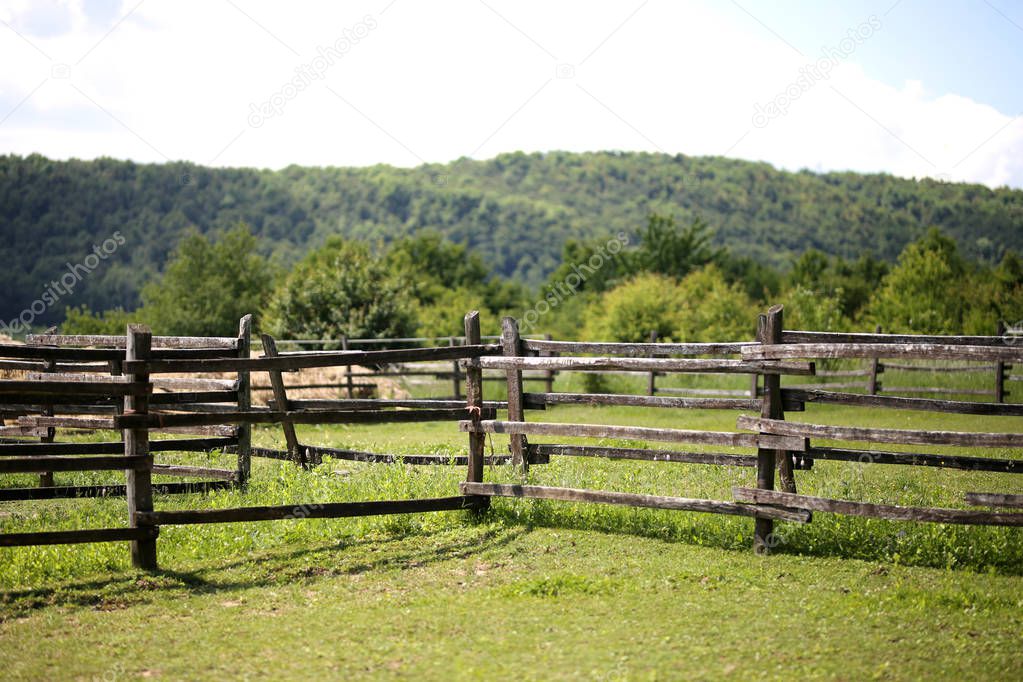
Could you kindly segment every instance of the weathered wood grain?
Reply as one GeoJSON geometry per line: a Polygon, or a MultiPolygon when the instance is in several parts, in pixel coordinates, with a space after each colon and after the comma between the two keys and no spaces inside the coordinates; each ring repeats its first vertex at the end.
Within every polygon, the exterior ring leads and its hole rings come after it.
{"type": "Polygon", "coordinates": [[[993,507],[1014,508],[1023,508],[1023,495],[1017,494],[985,493],[979,492],[966,492],[964,498],[966,503],[975,506],[993,507]]]}
{"type": "Polygon", "coordinates": [[[748,508],[744,505],[725,501],[662,496],[604,491],[542,486],[463,482],[460,486],[461,491],[466,494],[553,500],[572,502],[607,504],[635,507],[724,514],[757,517],[761,516],[774,519],[803,523],[810,521],[810,515],[801,511],[766,505],[748,508]]]}
{"type": "Polygon", "coordinates": [[[1023,473],[1023,460],[957,455],[943,455],[928,453],[897,452],[813,446],[806,449],[805,458],[811,460],[816,459],[855,462],[866,464],[880,464],[922,466],[977,471],[986,471],[1004,473],[1023,473]]]}
{"type": "Polygon", "coordinates": [[[744,410],[757,409],[760,401],[752,399],[703,398],[671,397],[619,394],[567,393],[526,393],[523,395],[525,407],[567,404],[632,406],[666,408],[693,409],[739,409],[744,410]]]}
{"type": "Polygon", "coordinates": [[[484,420],[479,422],[461,421],[458,426],[462,431],[471,432],[514,434],[528,434],[552,436],[598,438],[623,438],[667,442],[679,442],[739,447],[755,447],[766,444],[773,449],[779,448],[800,451],[805,447],[804,438],[728,432],[721,432],[630,426],[563,423],[542,423],[484,420]]]}
{"type": "Polygon", "coordinates": [[[1011,346],[993,346],[911,343],[876,343],[780,343],[743,348],[742,357],[744,361],[767,360],[777,361],[806,358],[827,359],[860,358],[907,358],[927,360],[970,360],[1015,362],[1023,361],[1023,347],[1011,346]]]}
{"type": "Polygon", "coordinates": [[[869,395],[819,390],[805,390],[782,387],[783,399],[812,403],[848,405],[894,409],[985,415],[1023,416],[1023,404],[1004,404],[888,396],[869,395]]]}
{"type": "Polygon", "coordinates": [[[947,445],[970,447],[1023,447],[1023,433],[989,433],[893,429],[847,426],[833,426],[757,418],[742,414],[737,421],[737,428],[764,432],[781,436],[898,444],[947,445]]]}
{"type": "Polygon", "coordinates": [[[587,357],[513,357],[481,357],[464,364],[477,364],[484,369],[514,370],[607,371],[647,372],[651,371],[681,373],[713,373],[814,375],[813,363],[803,362],[749,362],[731,359],[702,359],[587,357]]]}
{"type": "Polygon", "coordinates": [[[747,488],[735,487],[732,494],[738,502],[756,504],[770,504],[812,511],[833,513],[891,520],[973,525],[1023,526],[1023,513],[1004,513],[942,508],[914,507],[850,501],[747,488]]]}
{"type": "Polygon", "coordinates": [[[756,467],[757,459],[756,455],[743,455],[720,453],[694,452],[685,452],[636,448],[627,448],[591,446],[533,444],[529,448],[530,453],[539,457],[562,456],[591,457],[659,462],[748,467],[756,467]]]}
{"type": "Polygon", "coordinates": [[[526,350],[554,352],[564,354],[589,354],[612,355],[631,357],[647,357],[681,355],[724,355],[739,354],[743,347],[756,345],[756,342],[696,343],[630,343],[555,341],[544,339],[528,339],[523,342],[526,350]]]}
{"type": "Polygon", "coordinates": [[[335,518],[415,513],[464,509],[471,507],[473,500],[465,496],[454,497],[334,503],[315,503],[202,510],[163,511],[149,512],[142,516],[142,520],[152,525],[175,525],[242,522],[295,519],[335,518]]]}

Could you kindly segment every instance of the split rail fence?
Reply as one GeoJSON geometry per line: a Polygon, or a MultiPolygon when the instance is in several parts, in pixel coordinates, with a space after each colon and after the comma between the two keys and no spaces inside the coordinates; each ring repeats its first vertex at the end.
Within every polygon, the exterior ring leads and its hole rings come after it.
{"type": "MultiPolygon", "coordinates": [[[[323,456],[380,463],[463,464],[468,472],[456,495],[439,498],[304,504],[301,518],[325,518],[486,508],[493,497],[533,498],[736,515],[754,518],[754,550],[767,552],[774,521],[810,523],[814,511],[923,522],[1023,526],[1023,513],[991,509],[1023,507],[1023,495],[980,492],[968,494],[963,502],[985,509],[948,509],[886,505],[799,495],[796,474],[820,459],[1023,474],[1023,460],[925,452],[931,446],[1023,448],[1023,432],[987,433],[875,428],[871,425],[837,426],[786,420],[786,412],[802,413],[808,403],[984,415],[1023,416],[1023,405],[901,397],[782,386],[782,376],[814,377],[818,360],[929,360],[1010,363],[1022,360],[1023,348],[1005,345],[1001,337],[940,337],[873,334],[841,334],[784,330],[780,305],[759,317],[756,341],[715,343],[593,343],[521,338],[513,319],[505,318],[500,343],[484,343],[476,311],[465,316],[465,343],[414,349],[278,352],[274,338],[262,336],[263,357],[249,357],[249,318],[243,319],[237,339],[154,338],[145,327],[130,326],[125,337],[35,337],[30,346],[4,346],[7,366],[34,372],[25,379],[0,381],[0,400],[19,423],[5,432],[5,437],[53,439],[52,428],[121,430],[121,442],[97,444],[11,441],[0,444],[0,471],[9,472],[125,470],[128,527],[0,534],[0,546],[129,540],[135,566],[157,568],[156,540],[163,525],[296,519],[296,504],[222,509],[153,511],[153,493],[166,492],[151,482],[153,473],[201,474],[197,471],[178,471],[153,462],[167,441],[149,439],[153,431],[234,429],[216,444],[238,452],[238,467],[224,483],[242,485],[250,478],[250,456],[285,458],[304,466],[317,464],[323,456]],[[522,471],[564,456],[744,467],[755,471],[755,485],[735,488],[729,500],[486,482],[484,465],[508,462],[522,471]],[[301,369],[458,362],[464,378],[466,399],[362,399],[306,400],[289,398],[284,375],[301,369]],[[565,371],[685,374],[704,373],[757,376],[763,388],[754,395],[731,397],[574,393],[524,391],[524,374],[565,371]],[[301,443],[295,424],[390,424],[452,421],[469,439],[465,458],[370,453],[301,443]],[[713,409],[737,411],[736,432],[526,420],[527,412],[562,405],[624,405],[676,411],[713,409]],[[663,449],[529,442],[531,438],[621,438],[669,444],[663,449]],[[287,450],[251,448],[252,424],[281,424],[287,450]],[[250,405],[251,373],[266,373],[273,396],[266,409],[250,405]],[[483,371],[501,372],[507,387],[507,401],[485,401],[483,371]],[[485,457],[485,437],[492,433],[509,435],[509,455],[485,457]],[[235,374],[231,386],[202,384],[207,374],[235,374]],[[915,446],[920,452],[874,450],[873,443],[915,446]],[[704,451],[706,446],[746,449],[746,453],[704,451]],[[182,392],[157,393],[156,389],[177,388],[182,392]],[[187,383],[167,382],[183,375],[187,383]]],[[[206,437],[186,444],[197,449],[213,446],[206,437]]],[[[9,499],[32,498],[25,491],[9,499]]]]}

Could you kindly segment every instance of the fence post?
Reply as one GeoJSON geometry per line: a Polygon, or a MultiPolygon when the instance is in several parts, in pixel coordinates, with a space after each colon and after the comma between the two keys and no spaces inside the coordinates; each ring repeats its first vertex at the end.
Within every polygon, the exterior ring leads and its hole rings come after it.
{"type": "MultiPolygon", "coordinates": [[[[757,474],[757,488],[773,491],[775,484],[775,468],[780,469],[783,489],[787,492],[795,492],[795,488],[790,455],[786,450],[776,450],[759,447],[758,451],[757,474]]],[[[764,386],[761,407],[761,418],[780,419],[784,418],[780,387],[780,374],[764,374],[763,381],[764,386]]],[[[783,306],[775,305],[770,308],[766,315],[758,316],[757,340],[763,344],[780,344],[783,322],[783,306]]],[[[755,522],[754,551],[759,554],[767,554],[772,546],[773,519],[757,518],[755,522]]]]}
{"type": "MultiPolygon", "coordinates": [[[[647,396],[653,396],[656,394],[656,371],[651,370],[648,377],[647,396]]],[[[658,332],[655,330],[650,332],[650,343],[656,343],[658,339],[658,332]]],[[[652,352],[650,357],[655,357],[652,352]]]]}
{"type": "MultiPolygon", "coordinates": [[[[237,441],[237,472],[239,485],[246,485],[250,477],[251,471],[251,436],[252,428],[251,424],[242,424],[238,426],[237,441]]],[[[251,354],[252,314],[247,314],[240,319],[239,324],[237,357],[247,360],[251,354]]],[[[240,370],[237,374],[238,382],[238,393],[237,404],[239,412],[251,409],[251,387],[250,372],[240,370]]]]}
{"type": "MultiPolygon", "coordinates": [[[[554,388],[555,370],[545,370],[545,392],[550,393],[554,393],[554,388]]],[[[540,354],[543,356],[554,356],[557,354],[551,351],[550,351],[546,351],[540,354]]],[[[549,341],[552,340],[552,336],[549,332],[544,334],[544,339],[549,341]]]]}
{"type": "MultiPolygon", "coordinates": [[[[349,364],[345,366],[345,374],[348,397],[348,399],[354,399],[353,373],[352,366],[349,364]]],[[[347,334],[343,334],[341,339],[342,351],[349,351],[349,343],[347,334]]]]}
{"type": "MultiPolygon", "coordinates": [[[[1004,403],[1005,373],[1005,363],[1001,361],[997,361],[995,365],[995,402],[1000,403],[1004,403]]],[[[997,328],[997,335],[1000,337],[1004,336],[1006,329],[1003,321],[999,321],[997,328]]]]}
{"type": "MultiPolygon", "coordinates": [[[[452,382],[453,380],[454,398],[456,401],[462,398],[461,390],[460,373],[459,361],[456,359],[452,361],[453,375],[452,382]]],[[[456,347],[456,341],[455,337],[449,337],[449,347],[456,347]]]]}
{"type": "MultiPolygon", "coordinates": [[[[124,429],[124,453],[126,457],[147,457],[145,467],[126,470],[126,493],[129,515],[129,525],[133,528],[140,528],[138,513],[153,511],[152,477],[152,455],[149,450],[149,434],[148,427],[124,429]]],[[[150,357],[152,336],[149,329],[143,325],[128,325],[127,330],[125,360],[144,360],[150,357]]],[[[158,569],[155,538],[131,541],[131,559],[134,567],[149,570],[158,569]]],[[[126,395],[124,401],[124,413],[144,414],[148,412],[149,397],[145,395],[126,395]]],[[[128,374],[128,381],[135,383],[149,383],[149,373],[128,374]]]]}
{"type": "MultiPolygon", "coordinates": [[[[305,468],[307,464],[305,454],[298,440],[294,424],[282,418],[281,426],[284,432],[289,459],[305,468]]],[[[290,407],[283,378],[283,373],[279,370],[270,370],[268,373],[274,398],[276,412],[289,412],[290,407]]],[[[260,334],[264,353],[264,357],[277,357],[278,353],[274,337],[268,334],[260,334]]]]}
{"type": "MultiPolygon", "coordinates": [[[[39,487],[51,487],[55,485],[54,476],[53,472],[39,472],[39,487]]],[[[56,428],[51,426],[46,428],[46,434],[39,439],[44,443],[50,443],[54,442],[56,434],[56,428]]],[[[45,373],[52,373],[56,371],[56,359],[51,359],[46,362],[45,373]]],[[[46,405],[42,412],[42,416],[54,416],[54,409],[53,405],[46,405]]]]}
{"type": "MultiPolygon", "coordinates": [[[[471,419],[480,420],[483,403],[483,390],[482,369],[470,362],[466,368],[466,399],[471,419]]],[[[472,430],[469,435],[467,482],[478,483],[483,482],[485,440],[485,434],[472,430]]],[[[464,319],[465,345],[478,345],[482,343],[480,329],[479,311],[474,310],[465,315],[464,319]]],[[[472,508],[481,512],[490,506],[490,497],[479,496],[472,508]]]]}
{"type": "MultiPolygon", "coordinates": [[[[520,369],[508,369],[507,374],[508,412],[509,421],[524,421],[522,373],[520,369]]],[[[522,345],[518,327],[516,320],[510,316],[502,319],[502,344],[504,356],[518,357],[522,355],[522,345]]],[[[528,471],[527,442],[524,434],[510,434],[510,449],[513,465],[521,467],[523,474],[528,471]]]]}
{"type": "MultiPolygon", "coordinates": [[[[869,361],[869,375],[867,389],[868,394],[872,395],[876,395],[879,389],[877,377],[880,370],[879,358],[875,357],[869,361]]],[[[875,333],[880,334],[882,329],[880,325],[875,326],[875,333]]]]}

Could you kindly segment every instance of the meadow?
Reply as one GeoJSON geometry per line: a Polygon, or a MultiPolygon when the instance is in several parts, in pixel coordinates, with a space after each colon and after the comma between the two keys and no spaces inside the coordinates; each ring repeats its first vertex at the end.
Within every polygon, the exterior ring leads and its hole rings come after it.
{"type": "MultiPolygon", "coordinates": [[[[496,498],[489,513],[477,516],[468,512],[162,528],[159,545],[161,573],[134,572],[123,544],[0,549],[0,662],[8,678],[130,679],[141,676],[174,679],[314,677],[475,678],[512,675],[529,679],[824,679],[1019,678],[1023,673],[1023,536],[1018,529],[901,523],[819,513],[809,525],[777,524],[772,555],[752,554],[752,520],[727,516],[496,498]]],[[[157,510],[453,495],[465,473],[462,467],[416,467],[329,460],[307,472],[285,462],[256,459],[249,489],[157,498],[157,510]]],[[[819,461],[796,474],[801,493],[909,505],[961,507],[965,491],[1019,492],[1011,476],[984,472],[819,461]]],[[[733,485],[753,485],[755,469],[562,457],[530,469],[529,483],[726,499],[733,485]]],[[[301,442],[391,453],[464,454],[467,438],[450,423],[391,426],[298,426],[301,442]]],[[[123,525],[124,499],[7,502],[0,511],[0,532],[123,525]]],[[[800,419],[822,423],[963,430],[1020,431],[1022,418],[952,415],[810,405],[800,419]]],[[[734,429],[736,412],[561,406],[528,419],[726,430],[734,429]]],[[[744,378],[670,377],[658,385],[748,387],[744,378]]],[[[928,385],[986,387],[987,375],[928,374],[928,385]]],[[[280,427],[256,427],[254,445],[283,447],[280,427]]],[[[605,390],[640,392],[643,378],[605,377],[605,390]]],[[[226,465],[232,455],[170,455],[174,461],[226,465]]],[[[582,391],[592,379],[562,374],[555,390],[582,391]]],[[[521,481],[510,465],[487,468],[487,481],[521,481]]],[[[63,474],[62,482],[113,482],[116,474],[63,474]]],[[[947,448],[934,450],[1003,458],[1012,452],[947,448]]],[[[494,436],[487,451],[506,453],[507,439],[494,436]]],[[[486,398],[500,399],[504,385],[487,382],[486,398]]],[[[32,485],[31,476],[6,476],[0,483],[32,485]]],[[[923,379],[884,374],[886,386],[923,379]]],[[[414,385],[415,396],[444,390],[444,386],[414,385]]],[[[639,448],[654,444],[616,440],[600,444],[639,448]]]]}

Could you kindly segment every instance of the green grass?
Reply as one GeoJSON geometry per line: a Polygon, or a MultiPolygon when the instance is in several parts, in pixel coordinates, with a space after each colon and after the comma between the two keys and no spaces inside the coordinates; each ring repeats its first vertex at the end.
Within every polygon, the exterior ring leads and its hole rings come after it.
{"type": "MultiPolygon", "coordinates": [[[[169,679],[378,677],[576,679],[829,679],[1020,678],[1023,672],[1023,533],[1016,529],[913,524],[817,514],[810,525],[776,524],[779,544],[770,558],[752,556],[752,521],[736,517],[521,500],[498,500],[481,520],[463,511],[395,517],[164,527],[158,543],[162,572],[150,576],[131,570],[124,544],[0,549],[0,661],[6,678],[130,679],[142,675],[169,679]]],[[[249,490],[157,498],[159,510],[451,495],[465,474],[461,467],[413,467],[333,461],[306,473],[284,462],[258,460],[249,490]]],[[[800,492],[878,502],[962,508],[964,491],[1019,492],[1012,475],[819,461],[811,471],[796,472],[800,492]]],[[[753,485],[752,469],[555,457],[550,465],[532,467],[530,483],[728,499],[732,485],[753,485]]],[[[299,426],[300,440],[309,443],[400,453],[464,453],[465,437],[449,424],[418,424],[405,427],[299,426]]],[[[0,510],[0,532],[124,525],[124,499],[6,503],[0,510]]],[[[1018,431],[1022,420],[813,406],[788,418],[822,423],[964,430],[1018,431]]],[[[528,419],[732,430],[735,412],[564,407],[530,414],[528,419]]],[[[160,458],[228,467],[232,457],[180,454],[160,458]]],[[[118,474],[58,474],[58,483],[115,481],[118,474]]],[[[282,446],[279,428],[257,428],[256,444],[282,446]]],[[[511,467],[491,467],[487,481],[521,481],[511,467]]],[[[946,448],[937,451],[1008,457],[1015,453],[946,448]]],[[[559,377],[558,390],[581,390],[579,378],[559,377]]],[[[8,476],[0,484],[32,484],[32,476],[8,476]]],[[[495,437],[488,447],[504,453],[507,440],[495,437]]],[[[632,441],[605,441],[614,445],[662,445],[632,441]]],[[[497,397],[499,384],[487,385],[487,398],[497,397]]]]}

